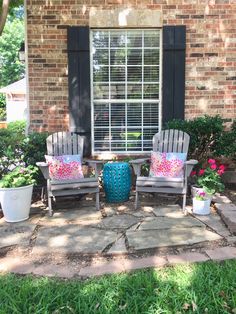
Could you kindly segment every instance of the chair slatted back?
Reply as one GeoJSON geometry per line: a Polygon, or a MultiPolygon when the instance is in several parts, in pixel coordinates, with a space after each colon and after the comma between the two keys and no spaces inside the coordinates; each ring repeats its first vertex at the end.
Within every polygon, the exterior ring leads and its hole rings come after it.
{"type": "Polygon", "coordinates": [[[179,130],[170,129],[168,130],[164,130],[160,132],[155,134],[153,138],[153,151],[166,152],[166,153],[170,152],[187,153],[189,153],[188,152],[190,137],[187,133],[184,132],[179,130]]]}
{"type": "Polygon", "coordinates": [[[47,151],[48,155],[54,156],[67,155],[74,155],[78,154],[81,156],[81,160],[82,162],[83,154],[83,149],[84,139],[80,136],[77,134],[69,132],[56,132],[58,133],[54,133],[47,138],[47,151]]]}

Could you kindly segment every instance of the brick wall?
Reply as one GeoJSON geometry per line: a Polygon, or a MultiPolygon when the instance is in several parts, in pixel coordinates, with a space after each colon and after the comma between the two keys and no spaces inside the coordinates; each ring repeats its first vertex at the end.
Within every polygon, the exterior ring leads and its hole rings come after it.
{"type": "Polygon", "coordinates": [[[120,6],[126,6],[138,8],[146,8],[163,11],[163,25],[179,25],[183,24],[187,26],[186,77],[186,91],[185,112],[186,118],[192,118],[206,113],[212,115],[219,114],[226,119],[236,118],[236,0],[127,0],[27,0],[28,32],[30,108],[31,129],[41,131],[54,131],[68,129],[68,94],[67,71],[67,46],[66,29],[68,25],[89,25],[89,11],[91,7],[108,8],[114,8],[120,6]]]}

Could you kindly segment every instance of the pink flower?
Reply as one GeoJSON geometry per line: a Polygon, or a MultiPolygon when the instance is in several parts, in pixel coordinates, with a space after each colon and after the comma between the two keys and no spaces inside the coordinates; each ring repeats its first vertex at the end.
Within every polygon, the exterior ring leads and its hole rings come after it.
{"type": "Polygon", "coordinates": [[[217,166],[216,164],[211,164],[210,168],[213,170],[216,170],[217,166]]]}
{"type": "Polygon", "coordinates": [[[205,171],[204,169],[200,169],[199,172],[199,176],[203,175],[205,171]]]}
{"type": "Polygon", "coordinates": [[[203,191],[201,191],[197,194],[199,194],[199,196],[203,196],[203,197],[207,194],[203,191]]]}
{"type": "Polygon", "coordinates": [[[190,176],[192,176],[196,175],[196,171],[192,171],[190,174],[190,176]]]}
{"type": "Polygon", "coordinates": [[[220,175],[222,175],[224,172],[224,170],[219,170],[216,172],[220,175]]]}
{"type": "Polygon", "coordinates": [[[215,164],[216,163],[215,159],[209,159],[208,162],[210,164],[215,164]]]}
{"type": "Polygon", "coordinates": [[[220,170],[224,172],[226,168],[226,166],[224,165],[220,165],[219,167],[219,171],[220,170]]]}

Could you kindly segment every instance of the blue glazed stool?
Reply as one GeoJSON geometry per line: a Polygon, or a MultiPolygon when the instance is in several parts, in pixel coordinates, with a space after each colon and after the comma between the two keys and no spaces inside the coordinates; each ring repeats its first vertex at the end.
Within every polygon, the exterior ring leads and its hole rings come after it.
{"type": "Polygon", "coordinates": [[[107,202],[121,202],[128,201],[131,187],[131,170],[129,164],[125,162],[113,162],[111,163],[107,163],[104,165],[103,172],[103,180],[105,193],[107,202]]]}

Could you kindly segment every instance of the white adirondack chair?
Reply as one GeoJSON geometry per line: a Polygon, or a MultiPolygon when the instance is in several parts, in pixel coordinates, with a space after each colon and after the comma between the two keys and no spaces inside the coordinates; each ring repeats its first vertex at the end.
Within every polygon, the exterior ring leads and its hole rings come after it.
{"type": "MultiPolygon", "coordinates": [[[[81,194],[92,193],[96,193],[96,209],[99,210],[99,181],[98,183],[99,165],[100,167],[99,161],[87,160],[88,164],[95,169],[95,177],[76,179],[78,180],[55,181],[51,180],[49,176],[49,165],[45,162],[38,162],[36,163],[43,173],[44,177],[47,181],[47,188],[48,202],[49,214],[51,217],[53,213],[52,206],[52,198],[54,199],[58,196],[63,196],[81,194]]],[[[82,137],[74,133],[66,132],[58,132],[51,135],[47,138],[47,154],[51,156],[70,155],[80,154],[81,158],[81,163],[83,156],[83,146],[84,142],[82,137]]]]}
{"type": "MultiPolygon", "coordinates": [[[[137,176],[136,185],[136,189],[135,208],[138,209],[138,196],[139,192],[153,192],[162,193],[179,194],[183,195],[183,211],[185,212],[186,203],[187,185],[187,179],[191,172],[194,165],[195,165],[199,162],[195,160],[190,160],[185,162],[184,167],[184,174],[183,178],[156,177],[141,177],[141,166],[150,158],[144,158],[131,161],[134,171],[137,176]]],[[[173,152],[184,153],[188,153],[189,143],[190,138],[188,134],[178,130],[169,129],[160,132],[154,135],[153,140],[153,152],[164,152],[169,153],[173,152]]]]}

